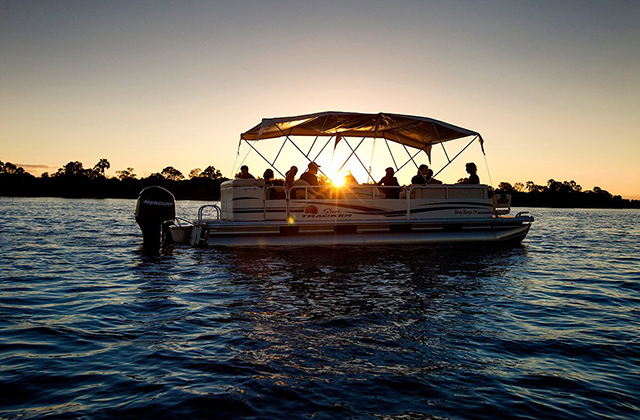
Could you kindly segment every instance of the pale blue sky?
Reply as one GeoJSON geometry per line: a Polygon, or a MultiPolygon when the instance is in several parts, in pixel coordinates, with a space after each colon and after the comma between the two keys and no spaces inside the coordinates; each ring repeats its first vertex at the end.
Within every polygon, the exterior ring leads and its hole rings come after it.
{"type": "MultiPolygon", "coordinates": [[[[231,177],[240,133],[257,124],[261,118],[334,110],[365,112],[392,112],[433,117],[483,133],[492,183],[574,179],[586,189],[597,185],[622,196],[640,196],[640,1],[451,1],[441,2],[419,1],[14,1],[0,0],[0,160],[26,165],[44,165],[53,170],[74,159],[91,166],[104,157],[113,164],[109,173],[132,166],[138,175],[151,174],[171,164],[186,174],[193,168],[213,165],[231,177]]],[[[477,160],[483,182],[490,179],[477,148],[440,176],[447,182],[462,177],[464,161],[477,160]]],[[[250,161],[256,175],[265,168],[260,161],[250,161]]],[[[434,167],[443,164],[443,156],[434,152],[434,167]]],[[[414,170],[408,169],[399,179],[407,182],[414,170]]]]}

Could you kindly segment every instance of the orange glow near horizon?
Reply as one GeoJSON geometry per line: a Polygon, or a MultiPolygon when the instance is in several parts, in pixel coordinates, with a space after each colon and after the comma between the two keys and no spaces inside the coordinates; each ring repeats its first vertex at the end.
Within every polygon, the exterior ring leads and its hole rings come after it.
{"type": "MultiPolygon", "coordinates": [[[[546,184],[549,179],[575,181],[585,189],[601,188],[626,198],[640,198],[639,105],[640,85],[637,81],[640,3],[623,1],[612,7],[606,2],[548,2],[423,2],[381,3],[373,7],[361,0],[345,4],[336,0],[296,3],[295,7],[274,7],[273,2],[255,2],[249,11],[243,2],[209,2],[181,5],[116,0],[74,8],[74,13],[58,2],[13,2],[0,13],[0,69],[0,161],[13,163],[35,174],[54,171],[71,161],[81,161],[86,169],[105,157],[110,162],[109,177],[130,167],[142,178],[171,165],[187,176],[192,169],[213,166],[231,179],[245,156],[237,156],[239,134],[260,124],[261,119],[329,111],[386,112],[430,117],[483,134],[488,165],[475,144],[437,177],[444,182],[454,182],[465,176],[464,163],[476,162],[481,182],[496,185],[501,182],[546,184]],[[403,59],[375,61],[383,50],[403,59]],[[371,31],[373,22],[387,22],[371,31]],[[350,42],[344,43],[346,26],[350,42]]],[[[383,170],[406,162],[404,149],[396,152],[397,165],[388,157],[387,145],[378,140],[374,149],[357,149],[363,164],[351,158],[345,166],[360,183],[370,182],[365,166],[377,181],[385,175],[383,170]]],[[[339,168],[351,150],[342,142],[327,145],[319,162],[324,172],[339,168]]],[[[309,162],[287,143],[276,163],[280,171],[296,165],[301,175],[309,162]]],[[[436,171],[448,162],[442,149],[435,146],[431,163],[423,152],[415,159],[436,171]]],[[[413,161],[397,172],[398,182],[407,184],[416,171],[413,161]]],[[[249,156],[246,162],[255,176],[260,176],[269,164],[249,156]]],[[[326,139],[319,139],[309,156],[313,159],[326,139]]],[[[314,138],[300,147],[307,153],[314,138]]],[[[273,163],[279,147],[266,158],[273,163]]],[[[355,149],[360,139],[349,139],[355,149]]]]}

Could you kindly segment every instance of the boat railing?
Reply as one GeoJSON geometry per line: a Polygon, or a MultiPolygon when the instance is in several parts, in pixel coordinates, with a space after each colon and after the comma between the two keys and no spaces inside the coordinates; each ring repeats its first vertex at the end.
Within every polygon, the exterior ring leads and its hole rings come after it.
{"type": "Polygon", "coordinates": [[[381,191],[383,189],[397,188],[400,192],[404,187],[383,187],[379,188],[374,185],[344,185],[339,187],[329,186],[296,185],[287,190],[282,186],[273,186],[265,187],[265,200],[275,200],[279,199],[294,200],[304,200],[313,198],[318,199],[348,199],[352,198],[367,199],[377,199],[386,198],[381,191]]]}
{"type": "Polygon", "coordinates": [[[407,218],[410,218],[412,207],[413,200],[422,200],[429,199],[433,200],[466,199],[475,199],[482,200],[488,198],[488,189],[486,185],[480,184],[436,184],[432,185],[412,185],[400,194],[400,199],[407,199],[407,218]]]}
{"type": "Polygon", "coordinates": [[[191,226],[193,225],[193,222],[190,221],[183,218],[177,217],[173,219],[173,221],[174,225],[178,227],[191,226]]]}
{"type": "Polygon", "coordinates": [[[302,185],[293,185],[287,192],[286,200],[304,200],[312,198],[317,199],[332,199],[331,188],[326,186],[302,185]]]}
{"type": "MultiPolygon", "coordinates": [[[[270,186],[264,188],[263,209],[265,220],[270,209],[279,206],[275,204],[268,205],[274,200],[281,200],[286,201],[285,208],[286,214],[290,214],[290,202],[302,201],[311,199],[330,200],[348,200],[353,199],[358,200],[385,199],[389,198],[396,199],[394,190],[398,191],[397,198],[406,200],[406,210],[407,218],[411,219],[411,213],[416,201],[429,200],[447,200],[452,199],[475,200],[488,200],[488,189],[486,185],[480,184],[476,185],[462,184],[437,184],[435,185],[417,185],[392,187],[371,185],[344,185],[340,187],[326,186],[295,185],[288,190],[283,186],[270,186]]],[[[510,209],[508,205],[504,207],[499,205],[499,214],[506,214],[510,209]]]]}
{"type": "Polygon", "coordinates": [[[204,213],[206,209],[213,209],[214,211],[215,217],[209,218],[206,220],[217,220],[221,218],[221,208],[216,204],[211,204],[209,205],[204,205],[200,207],[198,211],[197,222],[198,225],[203,223],[204,217],[204,213]]]}
{"type": "Polygon", "coordinates": [[[401,194],[401,198],[416,199],[487,199],[487,187],[482,184],[436,184],[434,185],[412,185],[407,188],[405,195],[401,194]]]}
{"type": "Polygon", "coordinates": [[[475,185],[463,184],[438,184],[436,185],[422,185],[400,186],[395,187],[391,186],[361,185],[325,186],[295,185],[288,190],[283,186],[270,186],[264,188],[266,200],[284,199],[289,200],[304,200],[312,198],[321,199],[347,199],[351,198],[372,199],[396,198],[396,190],[399,199],[488,199],[487,187],[482,184],[475,185]]]}

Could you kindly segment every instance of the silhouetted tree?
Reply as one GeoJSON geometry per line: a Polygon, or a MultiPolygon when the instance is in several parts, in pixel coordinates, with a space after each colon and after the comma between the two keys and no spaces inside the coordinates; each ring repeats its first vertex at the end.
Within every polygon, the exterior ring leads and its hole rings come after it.
{"type": "Polygon", "coordinates": [[[93,170],[95,173],[100,175],[104,177],[105,175],[105,170],[110,168],[110,164],[107,159],[102,158],[104,159],[100,159],[98,163],[94,166],[93,170]]]}
{"type": "Polygon", "coordinates": [[[171,166],[167,166],[169,167],[164,168],[161,173],[163,177],[169,180],[178,181],[182,180],[184,179],[184,175],[178,170],[171,166]]]}
{"type": "Polygon", "coordinates": [[[526,190],[531,193],[532,192],[539,192],[543,190],[544,188],[543,186],[537,185],[532,181],[527,181],[525,185],[526,190]]]}
{"type": "Polygon", "coordinates": [[[0,162],[0,173],[2,173],[10,175],[19,175],[24,174],[26,173],[22,167],[18,167],[10,162],[8,162],[4,163],[0,162]]]}
{"type": "Polygon", "coordinates": [[[220,171],[213,166],[208,166],[206,169],[199,174],[199,177],[202,177],[212,179],[221,179],[222,175],[220,171]]]}
{"type": "Polygon", "coordinates": [[[86,173],[81,162],[77,161],[72,161],[68,163],[63,167],[58,169],[58,170],[54,176],[58,177],[63,176],[84,176],[86,173]]]}
{"type": "Polygon", "coordinates": [[[189,178],[192,179],[198,177],[201,172],[201,169],[199,168],[194,168],[196,169],[192,169],[189,174],[189,178]]]}
{"type": "Polygon", "coordinates": [[[158,172],[150,174],[147,178],[143,178],[147,180],[163,181],[166,179],[164,175],[161,173],[156,173],[158,172]]]}
{"type": "Polygon", "coordinates": [[[116,171],[117,176],[120,180],[129,179],[135,179],[137,175],[134,172],[134,168],[130,167],[129,166],[126,170],[116,171]]]}
{"type": "Polygon", "coordinates": [[[506,194],[510,194],[513,193],[514,189],[512,185],[510,183],[506,182],[501,182],[498,186],[498,187],[496,191],[500,190],[502,192],[506,194]]]}
{"type": "Polygon", "coordinates": [[[612,198],[612,194],[611,194],[607,191],[597,186],[596,185],[593,189],[593,190],[591,193],[596,195],[600,197],[600,198],[607,199],[607,200],[612,198]]]}

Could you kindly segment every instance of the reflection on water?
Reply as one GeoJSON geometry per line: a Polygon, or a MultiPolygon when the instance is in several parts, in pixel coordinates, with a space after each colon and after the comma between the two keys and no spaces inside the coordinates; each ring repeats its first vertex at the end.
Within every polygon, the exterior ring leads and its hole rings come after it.
{"type": "MultiPolygon", "coordinates": [[[[177,246],[163,256],[149,257],[141,253],[141,236],[133,217],[134,200],[0,199],[1,226],[0,345],[0,418],[177,418],[400,418],[566,418],[603,417],[636,419],[639,408],[640,303],[640,212],[630,211],[535,209],[536,222],[522,248],[399,247],[362,249],[358,247],[219,250],[177,246]]],[[[178,203],[190,208],[180,214],[195,214],[200,203],[178,203]]]]}
{"type": "Polygon", "coordinates": [[[234,349],[240,358],[252,364],[267,366],[275,363],[279,368],[261,374],[264,378],[279,379],[311,380],[318,375],[360,376],[360,380],[379,375],[413,375],[426,372],[439,371],[450,364],[449,344],[438,338],[444,334],[466,336],[489,318],[499,316],[485,301],[485,296],[512,293],[517,284],[503,281],[512,267],[525,263],[527,256],[525,247],[478,249],[408,247],[399,249],[335,247],[274,250],[208,250],[197,255],[198,265],[222,264],[234,288],[241,288],[252,294],[229,303],[235,311],[242,311],[250,321],[246,335],[253,343],[264,343],[257,348],[240,346],[234,349]],[[425,358],[425,348],[430,356],[425,358]]]}

